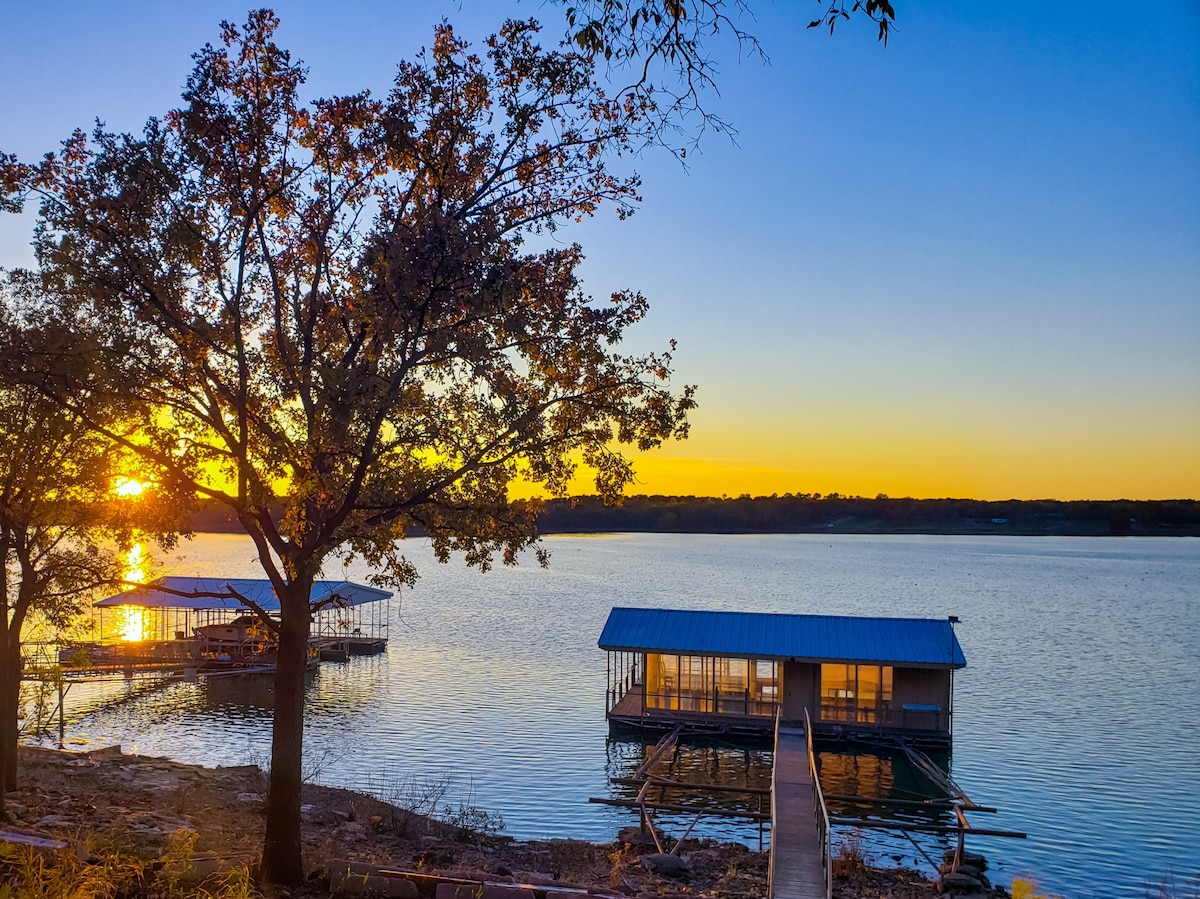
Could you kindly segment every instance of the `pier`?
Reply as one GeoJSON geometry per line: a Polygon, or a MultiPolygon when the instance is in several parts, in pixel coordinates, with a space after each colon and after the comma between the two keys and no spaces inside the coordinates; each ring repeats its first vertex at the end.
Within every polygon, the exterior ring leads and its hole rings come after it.
{"type": "Polygon", "coordinates": [[[815,767],[810,728],[806,713],[806,729],[784,727],[776,720],[772,782],[770,859],[769,866],[769,894],[772,899],[827,899],[831,894],[830,846],[828,817],[815,767]]]}

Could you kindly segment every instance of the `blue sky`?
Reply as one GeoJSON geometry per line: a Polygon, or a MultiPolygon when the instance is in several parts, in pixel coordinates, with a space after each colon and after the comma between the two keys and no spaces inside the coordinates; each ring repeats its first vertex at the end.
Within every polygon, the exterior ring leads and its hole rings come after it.
{"type": "MultiPolygon", "coordinates": [[[[643,208],[627,223],[607,214],[559,233],[585,246],[587,286],[598,296],[626,286],[645,292],[653,307],[631,348],[655,348],[676,337],[678,379],[701,386],[692,439],[640,460],[641,491],[653,493],[831,492],[925,496],[1159,498],[1200,495],[1200,3],[1166,0],[1140,7],[1114,3],[898,4],[898,27],[885,50],[866,23],[846,23],[833,35],[803,27],[821,8],[815,3],[754,2],[747,28],[760,36],[772,63],[737,62],[731,44],[712,44],[722,72],[710,106],[738,128],[736,142],[708,134],[685,170],[666,154],[649,152],[634,162],[645,181],[643,208]]],[[[183,5],[63,3],[50,7],[24,3],[6,12],[7,48],[0,61],[0,149],[33,158],[97,116],[114,129],[132,129],[175,104],[196,48],[216,38],[220,19],[243,20],[244,7],[207,1],[183,5]]],[[[469,35],[483,35],[507,12],[536,16],[557,30],[562,8],[536,2],[428,1],[404,3],[278,3],[281,42],[311,66],[310,96],[387,88],[396,60],[413,55],[443,15],[469,35]]],[[[28,264],[29,219],[0,218],[0,266],[28,264]]]]}

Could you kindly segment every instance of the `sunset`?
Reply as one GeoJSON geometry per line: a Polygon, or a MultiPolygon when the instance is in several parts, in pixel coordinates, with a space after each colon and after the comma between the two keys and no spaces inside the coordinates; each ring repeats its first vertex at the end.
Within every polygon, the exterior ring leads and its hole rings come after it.
{"type": "Polygon", "coordinates": [[[1194,778],[1200,553],[1200,8],[1193,1],[912,5],[900,0],[427,0],[238,6],[68,2],[7,9],[0,131],[0,795],[0,896],[118,896],[128,899],[554,899],[571,895],[727,899],[1195,899],[1200,802],[1194,778]]]}
{"type": "MultiPolygon", "coordinates": [[[[628,345],[652,348],[677,338],[674,381],[699,387],[689,440],[638,459],[634,492],[721,495],[817,492],[993,498],[1185,498],[1200,494],[1200,110],[1195,96],[1200,14],[1192,3],[1168,2],[1133,18],[1118,4],[1089,5],[1087,13],[1046,5],[903,10],[887,49],[850,21],[831,38],[806,28],[812,11],[759,3],[743,26],[762,39],[769,66],[717,42],[721,92],[705,102],[738,132],[705,135],[684,166],[666,154],[642,153],[630,163],[644,178],[638,212],[625,223],[601,214],[564,236],[585,248],[584,288],[597,298],[626,287],[646,294],[652,310],[628,345]]],[[[9,14],[22,38],[0,62],[5,83],[25,85],[5,106],[3,149],[33,159],[97,117],[120,131],[175,103],[193,51],[233,9],[202,2],[185,8],[65,6],[67,27],[27,5],[9,14]],[[47,52],[57,64],[30,79],[47,52]]],[[[368,86],[382,93],[397,58],[428,44],[429,27],[446,14],[465,35],[480,37],[501,14],[494,4],[428,2],[394,7],[356,6],[343,17],[303,3],[279,8],[282,39],[312,70],[306,98],[368,86]]],[[[0,218],[0,266],[29,264],[28,215],[0,218]]],[[[514,2],[507,12],[551,18],[555,10],[514,2]]]]}

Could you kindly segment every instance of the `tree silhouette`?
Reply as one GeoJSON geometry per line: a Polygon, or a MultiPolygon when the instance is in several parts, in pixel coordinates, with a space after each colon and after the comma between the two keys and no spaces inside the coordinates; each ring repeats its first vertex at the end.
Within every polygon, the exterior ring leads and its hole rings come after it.
{"type": "Polygon", "coordinates": [[[637,178],[609,171],[610,162],[643,141],[648,105],[635,94],[608,96],[594,83],[590,59],[577,52],[542,49],[534,22],[510,22],[476,55],[443,23],[427,53],[400,65],[393,89],[383,100],[364,93],[299,103],[305,70],[271,39],[278,20],[266,10],[252,13],[244,27],[223,23],[221,46],[201,49],[178,110],[148,122],[142,134],[78,133],[38,165],[3,162],[7,199],[40,198],[36,246],[43,291],[75,326],[46,328],[24,364],[54,400],[172,483],[226,506],[252,540],[282,606],[264,864],[268,878],[286,883],[303,877],[299,827],[303,683],[310,623],[310,589],[328,559],[366,558],[382,585],[410,583],[416,574],[396,543],[414,523],[423,528],[443,562],[456,550],[481,569],[536,545],[536,502],[509,502],[508,487],[520,477],[561,495],[581,462],[594,471],[597,492],[613,500],[633,476],[620,444],[646,449],[685,434],[693,389],[670,390],[670,354],[620,355],[614,347],[647,310],[645,298],[627,291],[598,304],[583,293],[576,273],[582,249],[537,238],[610,203],[623,216],[636,200],[637,178]],[[84,389],[139,412],[136,429],[99,421],[76,396],[84,389]]]}

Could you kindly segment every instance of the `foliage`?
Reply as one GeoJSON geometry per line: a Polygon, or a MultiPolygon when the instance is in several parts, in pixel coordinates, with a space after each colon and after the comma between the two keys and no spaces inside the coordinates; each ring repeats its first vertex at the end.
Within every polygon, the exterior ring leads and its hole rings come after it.
{"type": "Polygon", "coordinates": [[[460,840],[481,842],[490,837],[496,836],[503,832],[505,825],[504,817],[498,812],[491,812],[461,801],[456,809],[447,803],[442,809],[440,820],[454,828],[460,840]]]}
{"type": "Polygon", "coordinates": [[[190,882],[180,874],[190,863],[196,835],[177,830],[169,838],[161,859],[150,862],[132,855],[110,840],[93,840],[77,851],[71,847],[51,850],[0,842],[0,899],[118,899],[254,899],[261,896],[244,868],[235,867],[200,884],[190,882]]]}
{"type": "Polygon", "coordinates": [[[25,343],[18,372],[87,427],[139,458],[158,484],[223,503],[252,540],[282,607],[265,865],[269,877],[286,881],[301,878],[299,831],[303,679],[312,583],[329,558],[365,557],[383,585],[410,584],[416,575],[395,542],[414,526],[423,528],[442,562],[456,552],[481,569],[536,545],[535,502],[508,502],[508,485],[523,477],[561,495],[580,461],[593,469],[598,493],[613,502],[634,476],[620,444],[646,449],[685,434],[693,389],[671,390],[669,353],[623,356],[613,348],[648,309],[640,294],[622,291],[599,305],[584,294],[577,274],[582,249],[540,237],[609,203],[624,216],[637,200],[637,176],[609,171],[611,161],[630,154],[647,127],[648,102],[634,94],[607,96],[595,83],[585,55],[540,47],[536,23],[510,21],[477,55],[443,23],[427,53],[399,65],[393,91],[382,100],[365,93],[299,103],[305,70],[271,39],[278,20],[261,9],[242,27],[222,24],[222,46],[201,49],[178,110],[148,122],[140,135],[78,132],[36,166],[0,160],[8,206],[37,197],[36,249],[40,271],[13,284],[21,302],[42,320],[11,337],[25,343]],[[95,405],[125,409],[127,420],[97,420],[95,405]]]}
{"type": "MultiPolygon", "coordinates": [[[[729,131],[731,125],[705,106],[704,94],[717,89],[717,65],[710,50],[722,35],[730,38],[739,58],[744,54],[769,61],[759,41],[742,23],[754,19],[750,4],[743,0],[557,0],[566,6],[567,40],[593,59],[601,59],[615,71],[628,73],[629,90],[648,101],[656,127],[652,135],[661,142],[672,143],[671,135],[684,134],[684,125],[691,120],[699,122],[695,139],[706,130],[729,131]]],[[[822,10],[809,27],[827,25],[832,35],[836,24],[860,15],[876,24],[879,41],[886,44],[896,18],[890,0],[817,0],[822,10]]],[[[687,153],[679,147],[681,159],[687,153]]]]}
{"type": "Polygon", "coordinates": [[[144,875],[144,863],[117,853],[100,852],[95,861],[83,861],[73,849],[48,850],[3,842],[0,846],[0,899],[15,897],[22,899],[61,899],[68,896],[83,899],[108,899],[112,897],[134,895],[144,875]]]}
{"type": "Polygon", "coordinates": [[[1011,892],[1012,899],[1054,899],[1047,894],[1042,894],[1037,892],[1037,886],[1035,880],[1019,877],[1014,877],[1011,892]]]}
{"type": "MultiPolygon", "coordinates": [[[[48,399],[37,386],[12,377],[12,368],[24,363],[26,346],[17,340],[1,350],[8,375],[0,378],[0,561],[6,574],[0,588],[0,775],[5,790],[16,787],[18,720],[21,708],[22,646],[29,631],[60,632],[70,627],[92,593],[103,584],[114,588],[121,580],[121,567],[112,545],[126,541],[147,505],[117,500],[110,491],[124,460],[102,437],[84,427],[81,415],[48,399]]],[[[18,309],[11,292],[0,296],[0,328],[17,329],[30,311],[18,309]]],[[[45,693],[34,690],[29,698],[35,724],[46,709],[45,693]]],[[[4,817],[3,793],[0,789],[0,818],[4,817]]],[[[19,277],[8,280],[8,287],[22,283],[19,277]]],[[[91,414],[101,417],[104,411],[97,406],[91,414]]],[[[62,673],[49,671],[49,682],[62,673]]]]}

